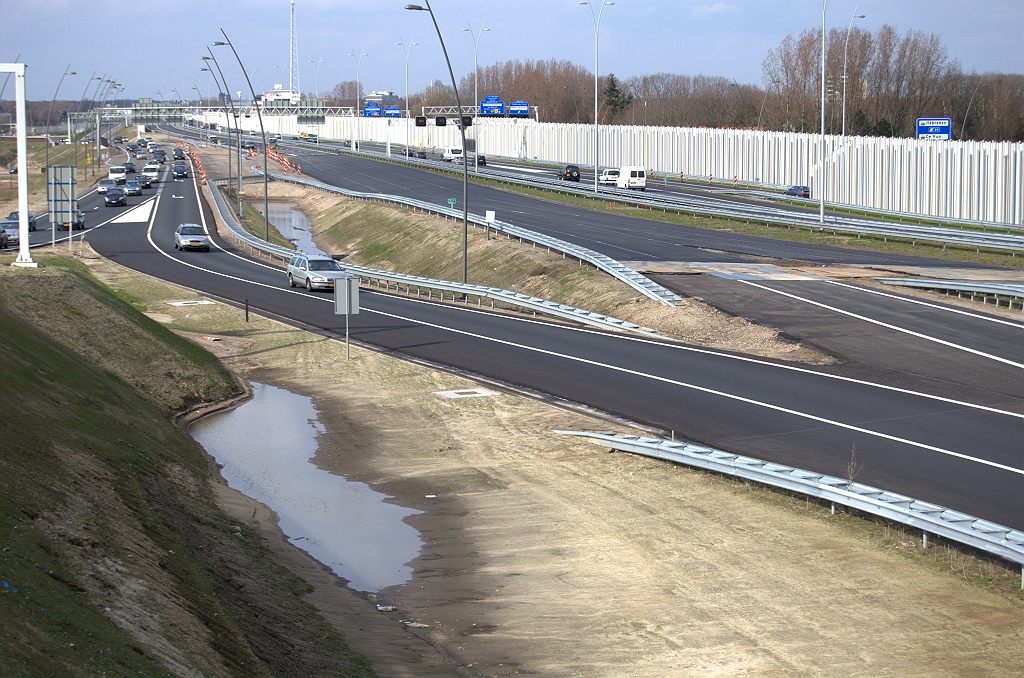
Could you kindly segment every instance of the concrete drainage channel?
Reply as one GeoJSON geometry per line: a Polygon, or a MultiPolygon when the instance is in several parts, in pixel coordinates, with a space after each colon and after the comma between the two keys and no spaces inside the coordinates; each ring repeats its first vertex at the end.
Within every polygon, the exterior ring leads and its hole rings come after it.
{"type": "MultiPolygon", "coordinates": [[[[415,289],[418,298],[433,299],[435,291],[441,301],[445,301],[445,293],[451,293],[453,303],[460,294],[468,306],[472,297],[477,298],[477,307],[482,306],[483,299],[490,299],[492,309],[496,302],[565,320],[598,328],[630,332],[656,338],[667,339],[655,330],[609,316],[504,289],[413,276],[338,262],[343,268],[359,276],[361,283],[371,289],[376,281],[376,289],[380,289],[382,282],[386,284],[386,290],[390,291],[390,285],[394,282],[396,291],[400,293],[402,284],[410,296],[415,289]]],[[[221,180],[213,180],[208,185],[214,198],[215,206],[221,218],[236,241],[252,251],[266,252],[272,261],[275,255],[285,262],[296,254],[296,250],[276,245],[257,238],[246,232],[240,227],[217,185],[221,180]]]]}
{"type": "Polygon", "coordinates": [[[593,443],[614,449],[728,475],[831,502],[832,512],[840,505],[921,530],[923,545],[927,548],[930,534],[969,546],[1021,565],[1021,589],[1024,590],[1024,532],[1016,530],[940,506],[848,480],[730,453],[686,441],[640,436],[582,431],[554,431],[559,434],[589,438],[593,443]]]}

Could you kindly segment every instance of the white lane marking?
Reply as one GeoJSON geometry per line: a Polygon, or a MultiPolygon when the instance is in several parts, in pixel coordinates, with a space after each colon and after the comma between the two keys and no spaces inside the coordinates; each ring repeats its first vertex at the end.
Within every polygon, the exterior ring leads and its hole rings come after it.
{"type": "MultiPolygon", "coordinates": [[[[365,311],[405,321],[529,351],[608,369],[682,387],[773,410],[825,424],[935,452],[1011,472],[1024,475],[1024,469],[1018,469],[1010,466],[880,432],[740,396],[672,379],[570,355],[529,346],[390,313],[364,307],[365,311]]],[[[147,238],[156,251],[175,262],[188,267],[218,276],[286,293],[300,295],[333,304],[333,299],[312,297],[306,293],[257,282],[207,269],[176,258],[159,248],[152,239],[152,219],[147,234],[147,238]]]]}
{"type": "Polygon", "coordinates": [[[936,343],[977,355],[1019,368],[1024,369],[1024,364],[1020,363],[951,342],[943,340],[874,319],[819,302],[778,290],[746,280],[740,280],[739,282],[759,288],[769,292],[790,298],[863,321],[890,329],[936,343]]]}
{"type": "Polygon", "coordinates": [[[154,201],[150,198],[115,218],[109,223],[144,223],[149,221],[154,201]]]}
{"type": "Polygon", "coordinates": [[[773,410],[833,426],[897,442],[1023,475],[1024,470],[949,450],[822,417],[784,407],[673,379],[579,357],[539,348],[456,329],[367,308],[366,311],[394,318],[530,351],[662,382],[773,410]]]}
{"type": "MultiPolygon", "coordinates": [[[[677,344],[666,344],[639,337],[623,335],[618,338],[623,340],[647,344],[655,344],[673,349],[791,371],[819,378],[830,379],[902,394],[1010,417],[1024,419],[1024,414],[911,390],[838,375],[834,375],[789,365],[774,363],[746,356],[739,356],[696,347],[677,344]]],[[[271,289],[309,296],[307,293],[274,286],[222,273],[181,261],[160,250],[150,238],[151,244],[165,256],[184,265],[218,276],[271,289]]],[[[211,238],[212,244],[226,254],[251,265],[277,272],[283,272],[280,268],[234,253],[223,248],[211,238]]],[[[566,327],[562,329],[589,334],[604,334],[591,329],[566,327]]],[[[547,324],[542,322],[525,318],[508,317],[513,321],[530,324],[547,324]]],[[[457,308],[463,312],[490,315],[485,311],[480,311],[470,308],[457,308]]],[[[409,302],[429,303],[423,300],[409,298],[409,302]]],[[[200,207],[200,212],[204,228],[206,228],[205,217],[200,207]]],[[[199,200],[198,185],[194,183],[198,204],[199,200]]]]}
{"type": "Polygon", "coordinates": [[[184,199],[184,196],[175,195],[171,195],[172,199],[184,199]]]}
{"type": "Polygon", "coordinates": [[[494,163],[490,163],[485,167],[492,167],[501,169],[505,169],[513,171],[530,173],[535,174],[544,174],[553,173],[557,174],[557,168],[552,168],[548,170],[535,169],[517,166],[511,166],[494,163]]]}
{"type": "Polygon", "coordinates": [[[853,290],[873,294],[906,302],[925,306],[948,312],[967,316],[987,321],[1011,326],[1020,329],[1024,329],[1024,324],[986,316],[959,309],[949,307],[931,303],[890,293],[885,293],[880,291],[839,282],[840,281],[826,280],[827,283],[853,290]]]}

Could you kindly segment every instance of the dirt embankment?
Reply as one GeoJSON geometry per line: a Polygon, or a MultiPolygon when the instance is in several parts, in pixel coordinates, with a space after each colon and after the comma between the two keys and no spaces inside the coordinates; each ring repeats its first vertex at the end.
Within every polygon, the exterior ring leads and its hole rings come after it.
{"type": "MultiPolygon", "coordinates": [[[[443,399],[434,392],[476,386],[460,378],[356,348],[348,363],[339,344],[257,317],[246,326],[240,311],[220,304],[173,308],[155,286],[136,297],[141,277],[103,263],[114,283],[177,331],[224,338],[210,345],[238,374],[314,397],[326,429],[314,461],[319,467],[362,481],[423,513],[408,519],[425,541],[410,583],[384,591],[398,607],[393,618],[425,625],[417,631],[465,675],[705,676],[710,675],[1016,675],[1024,645],[1024,602],[1019,591],[1019,571],[942,546],[923,551],[917,535],[829,512],[825,507],[665,463],[617,453],[551,433],[556,429],[610,429],[610,423],[509,393],[458,400],[443,399]]],[[[412,640],[382,660],[367,622],[325,572],[306,566],[314,589],[308,597],[329,619],[362,629],[346,633],[352,646],[390,667],[389,675],[417,674],[427,661],[412,640]]],[[[246,523],[279,540],[272,514],[261,510],[246,523]]],[[[302,561],[293,551],[277,549],[278,557],[302,561]]],[[[371,618],[388,619],[370,607],[371,618]]]]}
{"type": "MultiPolygon", "coordinates": [[[[558,254],[504,237],[487,239],[481,231],[470,232],[468,278],[475,283],[505,288],[635,322],[691,344],[787,360],[817,363],[831,363],[830,357],[779,336],[777,331],[728,315],[697,299],[686,299],[680,306],[670,307],[647,298],[604,273],[558,254]]],[[[356,201],[282,182],[271,182],[267,192],[273,200],[293,203],[310,218],[315,242],[323,250],[357,264],[426,277],[453,280],[461,279],[461,225],[408,209],[356,201]]]]}

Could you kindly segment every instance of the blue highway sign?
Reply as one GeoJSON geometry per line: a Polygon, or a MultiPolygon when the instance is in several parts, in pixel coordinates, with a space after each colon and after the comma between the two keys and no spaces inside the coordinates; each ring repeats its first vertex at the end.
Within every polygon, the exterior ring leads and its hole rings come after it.
{"type": "Polygon", "coordinates": [[[952,140],[952,120],[949,118],[917,118],[917,139],[928,140],[952,140]]]}

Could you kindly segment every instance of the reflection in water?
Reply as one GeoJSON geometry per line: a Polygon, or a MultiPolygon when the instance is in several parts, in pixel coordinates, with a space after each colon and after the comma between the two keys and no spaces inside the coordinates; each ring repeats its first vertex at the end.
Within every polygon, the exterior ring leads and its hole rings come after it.
{"type": "Polygon", "coordinates": [[[359,482],[350,481],[317,468],[311,460],[317,449],[317,436],[325,431],[311,399],[268,385],[253,383],[254,398],[236,409],[201,420],[192,427],[191,434],[223,466],[222,474],[230,486],[269,506],[279,515],[281,528],[293,544],[305,550],[360,590],[372,591],[409,581],[411,569],[403,564],[417,557],[422,542],[417,531],[402,520],[420,512],[384,502],[386,496],[359,482]]]}
{"type": "MultiPolygon", "coordinates": [[[[283,237],[293,243],[298,250],[307,254],[317,254],[328,256],[327,253],[321,251],[313,242],[311,232],[311,223],[304,213],[297,209],[292,204],[284,203],[269,203],[269,221],[276,227],[283,237]]],[[[258,207],[262,215],[262,203],[258,207]]]]}

